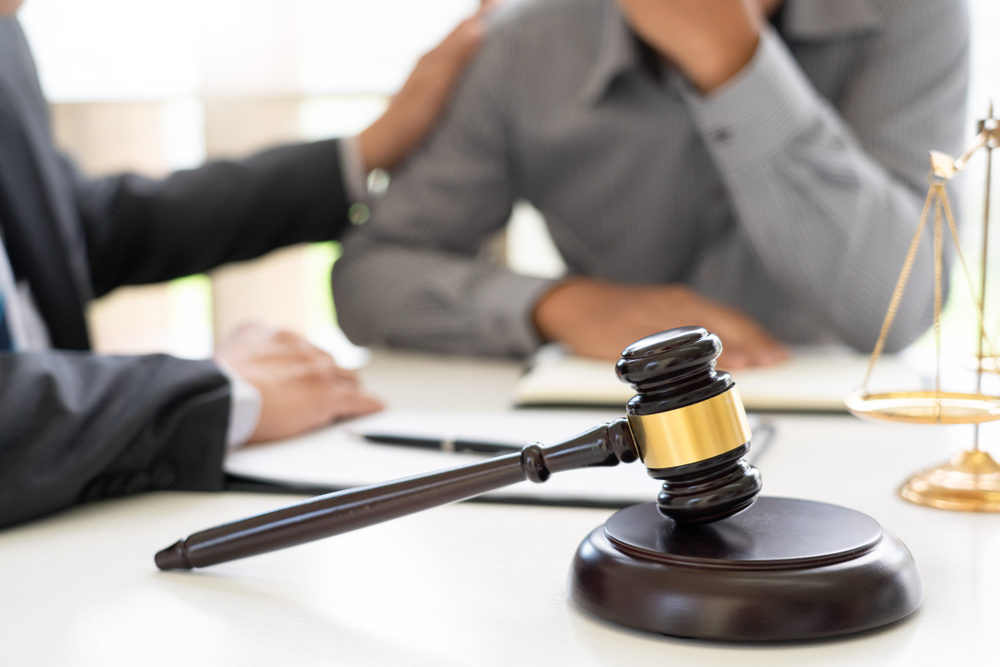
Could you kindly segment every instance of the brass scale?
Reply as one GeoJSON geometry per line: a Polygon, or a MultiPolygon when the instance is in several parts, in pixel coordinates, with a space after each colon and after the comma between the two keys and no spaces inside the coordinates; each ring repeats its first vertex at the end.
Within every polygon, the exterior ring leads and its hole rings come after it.
{"type": "Polygon", "coordinates": [[[929,187],[923,210],[901,271],[877,341],[860,388],[847,397],[846,404],[851,412],[864,419],[915,424],[967,424],[975,426],[972,447],[956,454],[948,462],[917,473],[905,482],[899,492],[904,499],[918,504],[947,510],[1000,512],[1000,464],[979,446],[979,425],[1000,419],[1000,396],[983,393],[983,373],[1000,373],[1000,361],[985,331],[984,304],[986,289],[992,151],[1000,144],[1000,126],[991,102],[987,117],[977,123],[978,133],[972,146],[958,160],[933,150],[930,155],[929,187]],[[903,294],[924,229],[929,218],[933,218],[934,312],[936,362],[934,390],[870,393],[868,384],[903,294]],[[943,391],[941,385],[941,358],[942,250],[945,220],[977,312],[975,392],[969,393],[943,391]],[[982,148],[987,153],[981,263],[978,296],[962,252],[946,189],[947,182],[966,166],[970,158],[982,148]]]}

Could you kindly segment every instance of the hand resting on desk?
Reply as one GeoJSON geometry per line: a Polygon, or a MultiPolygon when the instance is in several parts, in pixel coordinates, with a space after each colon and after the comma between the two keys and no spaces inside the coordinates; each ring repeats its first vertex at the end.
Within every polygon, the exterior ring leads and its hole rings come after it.
{"type": "Polygon", "coordinates": [[[357,377],[352,371],[339,367],[331,356],[295,333],[278,330],[260,323],[252,323],[243,326],[222,344],[216,354],[217,358],[232,368],[245,380],[257,388],[261,395],[261,409],[258,423],[249,441],[258,442],[291,437],[338,420],[373,413],[383,408],[381,402],[364,392],[357,377]]]}
{"type": "Polygon", "coordinates": [[[619,284],[583,278],[571,278],[559,284],[541,298],[534,311],[535,326],[545,340],[564,344],[575,355],[611,360],[617,359],[622,349],[632,341],[654,332],[679,326],[698,325],[715,332],[723,342],[724,350],[719,359],[720,368],[734,369],[775,364],[789,357],[786,348],[756,323],[738,311],[710,300],[679,284],[652,286],[619,284]]]}

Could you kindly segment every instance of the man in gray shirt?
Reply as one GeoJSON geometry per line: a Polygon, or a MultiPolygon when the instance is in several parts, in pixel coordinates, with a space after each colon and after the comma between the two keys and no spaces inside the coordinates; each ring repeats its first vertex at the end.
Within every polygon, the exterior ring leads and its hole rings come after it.
{"type": "MultiPolygon", "coordinates": [[[[503,14],[460,88],[454,105],[428,145],[397,173],[369,223],[354,231],[333,271],[339,323],[355,342],[496,355],[525,355],[544,341],[558,341],[584,356],[613,357],[632,339],[676,325],[702,324],[722,336],[728,368],[769,363],[784,357],[783,344],[838,340],[865,351],[873,346],[922,207],[930,148],[955,153],[961,144],[968,70],[968,16],[963,0],[529,0],[503,14]],[[541,211],[570,274],[555,282],[519,275],[478,258],[485,239],[503,227],[517,199],[526,199],[541,211]]],[[[886,347],[897,350],[915,339],[931,322],[931,242],[926,238],[886,347]]]]}

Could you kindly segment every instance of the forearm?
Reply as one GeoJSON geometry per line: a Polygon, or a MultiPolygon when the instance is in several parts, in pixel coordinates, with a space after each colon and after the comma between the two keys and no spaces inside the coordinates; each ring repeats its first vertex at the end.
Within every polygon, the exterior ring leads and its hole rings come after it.
{"type": "Polygon", "coordinates": [[[518,275],[475,259],[428,250],[415,250],[367,239],[352,239],[346,242],[344,256],[335,263],[333,275],[334,296],[340,325],[351,340],[361,345],[388,345],[452,353],[494,356],[524,356],[534,350],[541,342],[531,320],[534,303],[551,285],[550,281],[518,275]]]}
{"type": "MultiPolygon", "coordinates": [[[[913,109],[905,91],[894,111],[908,119],[910,127],[893,117],[876,117],[879,106],[893,109],[891,98],[870,107],[855,128],[813,89],[774,32],[764,31],[757,54],[744,71],[709,98],[690,97],[691,106],[725,184],[743,234],[773,276],[790,287],[817,318],[845,342],[860,349],[872,348],[921,210],[927,149],[955,150],[960,132],[962,115],[953,108],[913,109]],[[870,149],[858,137],[869,139],[875,134],[890,147],[870,149]],[[900,148],[905,141],[922,144],[900,148]]],[[[931,323],[931,281],[913,281],[887,343],[895,350],[909,343],[931,323]]],[[[914,275],[933,275],[930,235],[925,236],[914,267],[914,275]]],[[[945,96],[960,108],[961,82],[945,96]]]]}
{"type": "Polygon", "coordinates": [[[101,357],[91,354],[56,351],[0,355],[0,527],[42,516],[85,501],[155,489],[218,490],[223,484],[222,462],[229,411],[229,383],[211,362],[183,360],[161,355],[133,357],[101,357]]]}
{"type": "MultiPolygon", "coordinates": [[[[817,324],[833,332],[838,339],[862,351],[873,347],[920,214],[922,198],[876,166],[842,156],[828,155],[823,166],[791,160],[785,163],[764,165],[726,177],[730,198],[739,213],[740,223],[750,245],[770,274],[798,298],[794,301],[812,313],[817,324]]],[[[913,268],[914,281],[909,285],[887,341],[887,349],[898,350],[912,342],[931,324],[932,283],[921,278],[933,275],[931,234],[925,233],[920,243],[913,268]]]]}

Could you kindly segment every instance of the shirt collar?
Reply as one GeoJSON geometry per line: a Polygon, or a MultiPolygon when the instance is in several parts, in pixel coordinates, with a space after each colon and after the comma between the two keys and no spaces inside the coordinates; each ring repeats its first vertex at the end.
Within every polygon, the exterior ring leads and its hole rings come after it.
{"type": "Polygon", "coordinates": [[[635,35],[627,23],[615,0],[607,0],[602,8],[603,14],[596,57],[590,74],[583,89],[585,99],[591,102],[595,101],[606,92],[611,83],[620,75],[628,71],[641,69],[643,65],[639,44],[635,35]]]}
{"type": "Polygon", "coordinates": [[[883,18],[872,6],[871,0],[838,0],[834,3],[827,0],[785,0],[782,10],[781,24],[779,28],[783,36],[796,41],[807,41],[831,39],[850,34],[861,34],[880,30],[883,18]]]}
{"type": "MultiPolygon", "coordinates": [[[[858,34],[876,31],[881,27],[881,16],[871,7],[871,0],[784,0],[779,29],[783,36],[793,41],[820,41],[848,34],[858,34]]],[[[604,94],[613,81],[620,75],[629,71],[638,71],[644,67],[643,59],[637,37],[629,26],[615,0],[608,0],[603,7],[604,14],[597,53],[591,73],[583,89],[585,100],[593,102],[604,94]]]]}

